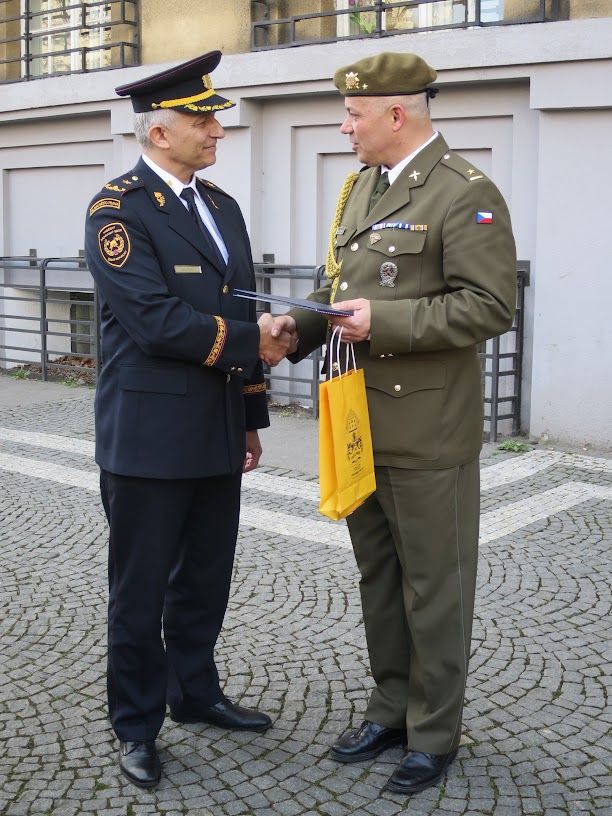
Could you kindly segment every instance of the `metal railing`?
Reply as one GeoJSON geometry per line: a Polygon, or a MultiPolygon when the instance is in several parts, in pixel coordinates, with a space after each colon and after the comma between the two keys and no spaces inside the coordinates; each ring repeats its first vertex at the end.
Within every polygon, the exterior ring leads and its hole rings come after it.
{"type": "Polygon", "coordinates": [[[516,311],[512,327],[504,335],[493,338],[483,345],[479,354],[483,376],[485,412],[485,434],[488,441],[494,442],[498,440],[500,422],[510,421],[511,435],[517,435],[521,429],[521,396],[523,351],[525,287],[529,285],[530,262],[526,261],[517,261],[517,296],[516,311]]]}
{"type": "Polygon", "coordinates": [[[252,51],[363,38],[379,38],[408,33],[479,26],[508,25],[554,21],[562,18],[561,0],[529,0],[522,13],[514,8],[512,15],[505,12],[503,4],[495,0],[405,0],[398,2],[383,0],[336,0],[335,8],[324,10],[322,1],[314,3],[320,9],[273,19],[271,13],[275,5],[266,0],[252,1],[251,44],[252,51]]]}
{"type": "MultiPolygon", "coordinates": [[[[299,377],[291,367],[285,374],[282,367],[287,368],[287,364],[283,363],[273,369],[264,364],[264,369],[268,394],[274,399],[278,398],[298,403],[303,398],[308,400],[314,416],[318,417],[318,387],[320,376],[322,357],[321,349],[319,347],[306,358],[311,368],[308,377],[299,377]]],[[[272,283],[280,284],[284,288],[288,288],[293,292],[296,286],[302,288],[300,295],[305,297],[309,291],[314,291],[320,286],[324,271],[324,266],[286,266],[268,263],[264,264],[255,264],[257,291],[266,294],[272,293],[272,283]],[[300,282],[306,282],[304,286],[300,287],[300,282]]],[[[268,302],[257,301],[259,313],[272,311],[268,302]]]]}
{"type": "MultiPolygon", "coordinates": [[[[46,380],[51,376],[99,371],[100,326],[98,302],[94,285],[83,257],[63,258],[39,258],[34,255],[18,257],[0,257],[0,366],[5,369],[28,370],[46,380]],[[90,318],[71,317],[69,308],[73,304],[90,306],[90,318]],[[90,343],[91,354],[71,350],[72,345],[90,343]],[[70,356],[70,363],[61,362],[65,356],[70,356]]],[[[524,290],[529,284],[529,262],[520,261],[517,266],[517,309],[513,325],[508,332],[483,344],[480,351],[485,407],[485,437],[495,442],[501,432],[500,425],[505,422],[511,435],[519,433],[520,426],[524,315],[524,290]]],[[[321,377],[322,351],[318,349],[298,365],[307,367],[307,376],[301,376],[291,364],[285,361],[273,369],[264,368],[270,400],[308,407],[318,417],[318,387],[321,377]]],[[[324,267],[286,266],[267,263],[255,265],[257,289],[262,295],[272,293],[303,297],[320,286],[324,267]]],[[[270,311],[270,305],[263,301],[257,301],[260,312],[270,311]]]]}
{"type": "Polygon", "coordinates": [[[138,32],[138,0],[54,0],[44,7],[29,0],[19,3],[14,0],[0,0],[0,53],[5,55],[0,61],[0,82],[17,82],[49,76],[96,71],[139,64],[138,32]]]}
{"type": "Polygon", "coordinates": [[[24,256],[0,257],[0,362],[6,369],[12,363],[23,370],[41,375],[43,380],[62,372],[77,373],[92,372],[91,360],[95,365],[95,375],[99,373],[100,357],[98,352],[100,332],[97,296],[83,257],[65,258],[39,258],[34,255],[24,256]],[[70,306],[90,306],[91,318],[71,318],[70,306]],[[72,346],[77,343],[90,344],[91,354],[72,350],[72,346]],[[70,357],[71,363],[61,362],[66,357],[70,357]],[[78,360],[88,364],[79,365],[78,360]],[[75,299],[75,294],[84,296],[75,299]]]}

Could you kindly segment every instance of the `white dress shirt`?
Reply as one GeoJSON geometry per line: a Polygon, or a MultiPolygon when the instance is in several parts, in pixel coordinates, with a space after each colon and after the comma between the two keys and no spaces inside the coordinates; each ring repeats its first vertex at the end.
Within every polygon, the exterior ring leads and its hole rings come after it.
{"type": "Polygon", "coordinates": [[[381,172],[388,172],[388,179],[391,186],[403,170],[422,150],[436,139],[438,135],[437,130],[429,139],[418,148],[402,160],[391,169],[385,167],[381,167],[381,172]]]}
{"type": "Polygon", "coordinates": [[[229,255],[222,236],[207,206],[200,195],[196,185],[196,176],[192,176],[191,182],[187,185],[160,167],[148,156],[143,154],[142,157],[144,161],[150,168],[154,172],[170,187],[184,207],[188,209],[187,202],[179,196],[186,187],[193,189],[195,196],[195,200],[199,215],[204,223],[217,246],[226,264],[227,264],[229,255]]]}

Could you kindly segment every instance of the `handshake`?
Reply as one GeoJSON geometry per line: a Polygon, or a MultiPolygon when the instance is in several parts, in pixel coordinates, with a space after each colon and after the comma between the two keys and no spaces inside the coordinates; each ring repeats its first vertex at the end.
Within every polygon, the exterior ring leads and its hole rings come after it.
{"type": "Polygon", "coordinates": [[[275,366],[286,356],[296,351],[298,342],[298,337],[295,320],[288,314],[273,317],[267,313],[263,313],[258,321],[260,332],[259,357],[270,366],[275,366]]]}

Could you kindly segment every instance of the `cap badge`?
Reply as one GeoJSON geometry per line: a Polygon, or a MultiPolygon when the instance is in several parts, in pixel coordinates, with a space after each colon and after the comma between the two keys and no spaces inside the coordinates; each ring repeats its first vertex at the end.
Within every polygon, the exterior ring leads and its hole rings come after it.
{"type": "Polygon", "coordinates": [[[345,78],[346,90],[358,89],[360,82],[359,78],[358,73],[354,72],[347,72],[345,78]]]}
{"type": "Polygon", "coordinates": [[[160,207],[163,207],[165,204],[165,199],[164,195],[160,192],[156,191],[154,195],[160,207]]]}
{"type": "Polygon", "coordinates": [[[379,286],[392,288],[395,287],[395,280],[398,274],[398,267],[393,262],[386,262],[381,265],[379,273],[380,278],[379,282],[379,286]]]}
{"type": "Polygon", "coordinates": [[[209,74],[204,74],[202,77],[203,84],[206,89],[208,90],[212,90],[213,88],[212,82],[210,78],[209,74]]]}

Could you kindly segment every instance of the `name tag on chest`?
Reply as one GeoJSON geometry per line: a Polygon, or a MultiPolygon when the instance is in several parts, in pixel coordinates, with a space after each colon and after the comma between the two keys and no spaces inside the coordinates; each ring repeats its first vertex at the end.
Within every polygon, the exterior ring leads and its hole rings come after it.
{"type": "Polygon", "coordinates": [[[201,266],[179,265],[175,265],[174,270],[176,274],[202,274],[202,270],[201,266]]]}

